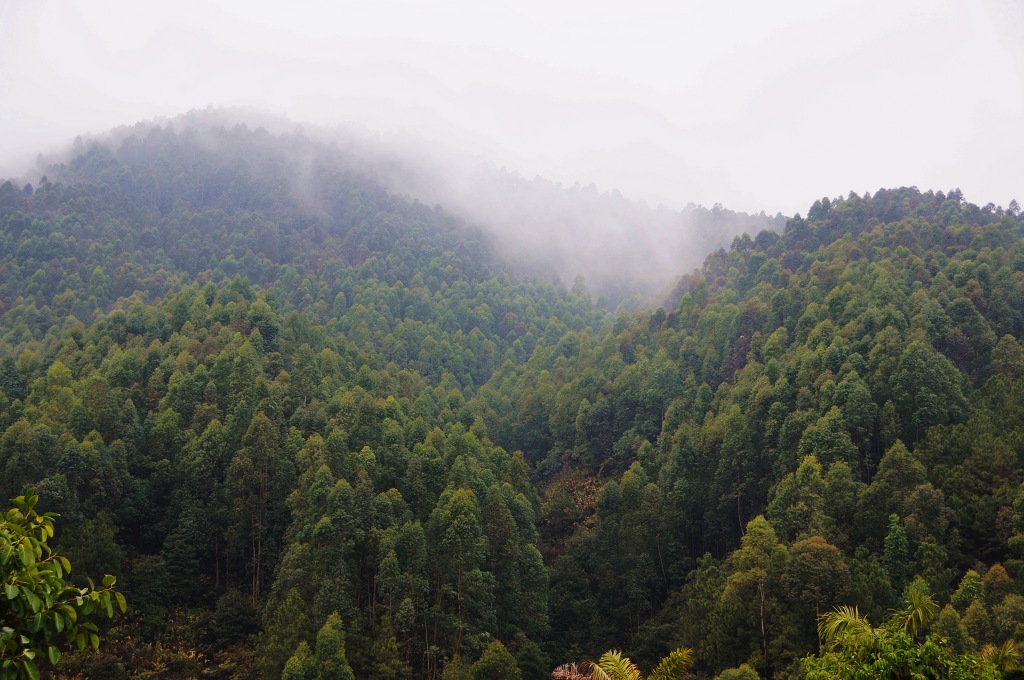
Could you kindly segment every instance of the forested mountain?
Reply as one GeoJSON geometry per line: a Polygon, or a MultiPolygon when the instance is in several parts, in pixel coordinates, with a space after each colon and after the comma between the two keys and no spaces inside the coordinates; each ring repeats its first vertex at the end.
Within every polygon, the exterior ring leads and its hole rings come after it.
{"type": "MultiPolygon", "coordinates": [[[[221,234],[247,235],[245,244],[235,236],[230,248],[238,260],[248,251],[278,264],[291,262],[305,244],[294,238],[295,232],[313,226],[312,238],[371,224],[374,216],[351,194],[352,190],[388,193],[411,201],[441,207],[447,215],[472,224],[489,239],[491,252],[513,273],[548,280],[558,276],[569,287],[582,275],[590,292],[613,308],[621,302],[649,301],[669,290],[680,274],[698,267],[707,253],[728,245],[734,236],[766,229],[782,232],[785,217],[737,213],[716,205],[711,208],[691,205],[682,210],[653,208],[592,186],[567,188],[539,177],[530,180],[471,158],[464,158],[412,137],[375,135],[346,128],[297,127],[285,120],[243,110],[195,111],[163,124],[139,123],[91,141],[75,140],[70,161],[60,156],[40,170],[49,180],[106,187],[140,208],[179,223],[171,214],[176,207],[204,211],[219,208],[244,220],[226,223],[212,216],[221,234]]],[[[208,267],[214,271],[228,253],[225,246],[208,251],[202,242],[193,258],[205,253],[208,261],[174,260],[192,274],[208,267]]],[[[212,221],[189,228],[192,238],[208,239],[212,221]]],[[[330,259],[339,245],[317,242],[323,256],[330,259]]],[[[346,252],[349,265],[363,261],[367,252],[346,252]]],[[[187,241],[157,245],[174,249],[193,245],[187,241]]],[[[373,253],[379,245],[371,241],[363,244],[373,253]]],[[[135,241],[135,248],[158,244],[135,241]]],[[[148,253],[140,261],[154,261],[148,253]]]]}
{"type": "MultiPolygon", "coordinates": [[[[991,677],[1021,661],[1014,645],[1024,634],[1024,225],[1017,208],[975,207],[959,195],[905,188],[817,201],[778,232],[718,236],[725,245],[684,277],[660,307],[611,312],[586,292],[528,276],[542,269],[502,250],[493,232],[387,189],[377,167],[363,172],[344,148],[298,133],[181,124],[125,130],[105,142],[85,143],[33,185],[0,184],[0,490],[10,498],[34,487],[42,510],[60,512],[55,546],[75,564],[74,578],[114,573],[130,609],[103,633],[101,651],[66,654],[56,672],[64,677],[545,678],[561,663],[595,660],[608,649],[623,649],[640,667],[709,677],[850,677],[858,664],[943,664],[951,677],[991,677]],[[849,620],[819,628],[842,605],[849,620]]],[[[629,297],[627,276],[615,283],[618,297],[629,297]]]]}
{"type": "Polygon", "coordinates": [[[1023,225],[1014,204],[1009,212],[965,204],[957,192],[923,194],[912,188],[815,202],[806,218],[791,219],[784,234],[737,238],[731,249],[709,256],[701,272],[687,279],[679,305],[622,319],[602,338],[566,336],[560,353],[539,351],[521,368],[510,367],[480,391],[487,400],[493,388],[521,406],[486,422],[499,443],[516,445],[547,475],[541,533],[551,574],[550,616],[557,657],[585,658],[611,646],[624,646],[649,663],[680,643],[695,649],[695,669],[709,675],[748,661],[763,675],[796,673],[796,660],[818,649],[817,617],[837,605],[855,605],[876,624],[899,605],[905,588],[915,583],[945,606],[932,628],[961,652],[1019,639],[1021,494],[1023,356],[1019,341],[1024,320],[1023,225]]]}

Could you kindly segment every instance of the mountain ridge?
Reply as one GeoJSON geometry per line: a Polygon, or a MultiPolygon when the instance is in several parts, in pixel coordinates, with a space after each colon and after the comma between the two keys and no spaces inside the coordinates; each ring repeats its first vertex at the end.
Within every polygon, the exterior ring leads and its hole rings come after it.
{"type": "MultiPolygon", "coordinates": [[[[664,295],[680,272],[699,266],[704,253],[725,245],[742,231],[782,230],[783,216],[745,215],[718,206],[708,209],[690,204],[682,211],[657,208],[591,187],[566,187],[538,178],[527,180],[475,158],[451,156],[421,140],[400,135],[380,136],[358,130],[307,127],[255,112],[196,111],[178,118],[128,126],[94,138],[77,141],[68,159],[37,171],[53,180],[117,183],[85,159],[100,146],[109,150],[115,162],[147,173],[147,154],[179,155],[175,160],[185,171],[203,174],[202,191],[223,194],[231,172],[244,173],[239,183],[268,181],[267,193],[293,202],[293,208],[316,214],[323,209],[321,174],[359,176],[389,192],[442,209],[493,236],[500,255],[526,276],[557,277],[569,284],[581,275],[595,295],[608,297],[610,306],[632,297],[648,301],[664,295]],[[219,176],[209,168],[189,168],[190,163],[233,155],[233,167],[222,168],[219,176]],[[263,154],[264,167],[254,163],[263,154]],[[248,139],[251,149],[238,146],[248,139]]],[[[168,188],[167,196],[203,199],[185,185],[168,188]]],[[[161,204],[159,210],[166,213],[170,206],[161,204]]],[[[243,207],[231,202],[221,207],[243,207]]]]}

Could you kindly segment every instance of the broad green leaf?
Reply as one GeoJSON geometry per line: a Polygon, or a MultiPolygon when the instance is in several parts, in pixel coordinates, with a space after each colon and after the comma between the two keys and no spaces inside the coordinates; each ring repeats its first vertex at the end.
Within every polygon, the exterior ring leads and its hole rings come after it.
{"type": "Polygon", "coordinates": [[[32,591],[28,590],[24,590],[23,593],[28,602],[31,607],[33,612],[38,612],[42,606],[42,602],[32,591]]]}

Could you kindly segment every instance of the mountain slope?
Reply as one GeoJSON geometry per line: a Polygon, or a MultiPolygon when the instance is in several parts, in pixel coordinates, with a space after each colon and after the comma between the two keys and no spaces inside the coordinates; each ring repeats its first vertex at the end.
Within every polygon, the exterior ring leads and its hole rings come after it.
{"type": "MultiPolygon", "coordinates": [[[[392,192],[383,177],[422,170],[298,132],[176,124],[122,129],[107,142],[87,145],[33,187],[0,186],[0,491],[11,496],[35,486],[45,509],[61,512],[58,544],[81,576],[117,573],[131,604],[102,655],[67,654],[61,673],[175,677],[304,677],[325,663],[363,677],[434,678],[513,662],[524,678],[548,678],[551,667],[622,647],[646,669],[681,644],[694,649],[692,672],[706,678],[746,663],[762,676],[800,677],[801,659],[818,652],[817,616],[837,605],[856,606],[878,625],[908,592],[930,592],[943,609],[925,632],[966,665],[979,664],[981,646],[1020,640],[1024,592],[1024,437],[1019,418],[1024,396],[1024,224],[1016,208],[974,207],[958,195],[904,188],[818,201],[779,232],[727,236],[697,272],[683,275],[665,307],[612,314],[577,285],[570,290],[526,276],[549,265],[510,258],[494,232],[392,192]]],[[[556,194],[554,213],[588,192],[562,193],[542,182],[511,196],[556,194]]],[[[623,213],[641,219],[645,210],[623,201],[623,213]]],[[[588,206],[613,205],[620,199],[598,195],[588,206]]]]}
{"type": "MultiPolygon", "coordinates": [[[[732,248],[709,257],[699,276],[688,278],[677,309],[640,312],[597,340],[562,341],[563,352],[538,353],[519,370],[500,373],[480,391],[481,398],[523,404],[529,411],[510,409],[487,425],[503,445],[513,441],[550,476],[542,528],[552,569],[552,618],[555,640],[593,652],[630,640],[641,658],[655,660],[680,644],[693,646],[700,666],[713,672],[751,659],[762,672],[782,671],[816,646],[815,615],[833,605],[856,604],[877,622],[917,575],[944,604],[970,567],[1020,578],[1015,531],[1024,454],[1007,395],[1020,393],[1024,296],[1023,224],[1017,212],[977,208],[958,197],[910,188],[815,202],[807,219],[791,219],[784,234],[736,239],[732,248]],[[745,609],[757,595],[739,588],[754,568],[763,570],[770,609],[745,609]],[[743,556],[755,527],[778,554],[759,565],[743,556]],[[797,549],[815,555],[818,582],[804,586],[811,564],[794,561],[797,549]],[[907,542],[901,558],[891,552],[898,535],[907,542]],[[589,478],[590,495],[568,494],[589,478]]],[[[971,613],[995,627],[973,639],[977,645],[1013,637],[1000,621],[1000,601],[1016,584],[971,613]]]]}

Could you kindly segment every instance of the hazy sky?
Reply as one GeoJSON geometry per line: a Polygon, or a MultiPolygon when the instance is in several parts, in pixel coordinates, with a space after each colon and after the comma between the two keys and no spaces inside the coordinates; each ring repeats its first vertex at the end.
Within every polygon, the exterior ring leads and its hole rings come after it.
{"type": "Polygon", "coordinates": [[[902,185],[945,190],[958,185],[971,202],[1004,204],[1024,197],[1024,13],[1018,0],[800,0],[795,2],[531,0],[511,2],[456,0],[381,0],[269,3],[240,0],[149,2],[0,0],[0,166],[8,173],[32,156],[88,132],[208,106],[255,105],[300,121],[359,124],[385,132],[406,131],[488,159],[526,175],[619,189],[626,195],[676,206],[692,201],[751,211],[804,212],[816,197],[902,185]]]}

